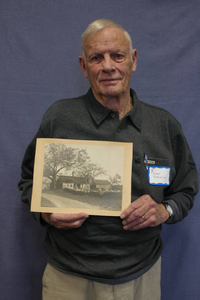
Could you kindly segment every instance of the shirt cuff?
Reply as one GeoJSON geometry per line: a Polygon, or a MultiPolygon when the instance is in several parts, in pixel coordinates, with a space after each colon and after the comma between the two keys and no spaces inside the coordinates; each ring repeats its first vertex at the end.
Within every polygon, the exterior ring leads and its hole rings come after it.
{"type": "Polygon", "coordinates": [[[36,220],[43,226],[47,226],[48,225],[43,218],[42,219],[41,213],[35,212],[33,212],[33,215],[36,220]]]}
{"type": "Polygon", "coordinates": [[[175,223],[179,221],[179,210],[177,205],[175,201],[171,199],[170,199],[166,201],[161,202],[164,204],[168,204],[171,207],[173,211],[173,215],[170,217],[169,218],[165,223],[167,224],[171,224],[175,223]]]}

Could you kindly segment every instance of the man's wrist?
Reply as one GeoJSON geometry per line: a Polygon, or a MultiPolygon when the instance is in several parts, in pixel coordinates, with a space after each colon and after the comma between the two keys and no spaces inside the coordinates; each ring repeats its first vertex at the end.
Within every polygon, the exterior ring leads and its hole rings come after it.
{"type": "Polygon", "coordinates": [[[164,206],[169,216],[167,220],[171,218],[173,215],[174,214],[173,211],[172,207],[167,203],[163,203],[164,206]]]}

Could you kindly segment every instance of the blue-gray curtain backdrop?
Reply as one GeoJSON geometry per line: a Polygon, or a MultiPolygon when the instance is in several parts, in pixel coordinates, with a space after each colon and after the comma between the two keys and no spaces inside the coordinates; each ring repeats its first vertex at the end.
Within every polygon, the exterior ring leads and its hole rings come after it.
{"type": "MultiPolygon", "coordinates": [[[[200,157],[200,105],[199,101],[200,89],[200,1],[196,0],[100,0],[0,0],[0,124],[1,132],[0,155],[0,197],[1,219],[0,242],[0,299],[5,300],[41,300],[41,279],[46,260],[46,254],[42,245],[45,232],[33,218],[27,206],[20,202],[20,195],[17,186],[20,176],[20,167],[25,149],[37,130],[44,112],[53,102],[61,98],[75,97],[86,92],[89,86],[86,78],[82,75],[78,62],[78,56],[81,52],[81,34],[90,22],[98,18],[107,18],[115,20],[127,29],[132,36],[134,48],[138,49],[138,63],[137,70],[132,79],[131,85],[136,91],[141,100],[167,109],[180,121],[199,169],[200,157]]],[[[164,225],[162,234],[165,246],[162,258],[162,300],[200,300],[200,229],[200,195],[197,195],[194,207],[184,221],[175,225],[164,225]]]]}

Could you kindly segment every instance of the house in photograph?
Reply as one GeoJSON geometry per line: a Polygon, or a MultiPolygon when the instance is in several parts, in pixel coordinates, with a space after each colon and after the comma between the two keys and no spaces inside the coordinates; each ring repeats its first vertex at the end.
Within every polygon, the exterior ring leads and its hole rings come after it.
{"type": "Polygon", "coordinates": [[[106,191],[110,190],[111,184],[108,180],[106,180],[94,179],[91,183],[91,189],[101,191],[106,191]]]}
{"type": "Polygon", "coordinates": [[[107,180],[94,179],[90,182],[88,183],[86,179],[87,178],[75,176],[68,176],[60,175],[58,179],[56,184],[56,188],[59,189],[69,189],[77,191],[81,191],[90,192],[91,190],[95,191],[100,191],[100,192],[109,190],[111,186],[111,183],[107,180]]]}

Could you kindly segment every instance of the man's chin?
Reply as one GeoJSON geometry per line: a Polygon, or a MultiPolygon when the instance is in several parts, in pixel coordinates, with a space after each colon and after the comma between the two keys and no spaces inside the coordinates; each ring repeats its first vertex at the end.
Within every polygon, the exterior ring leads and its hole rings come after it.
{"type": "Polygon", "coordinates": [[[110,87],[109,88],[103,89],[102,88],[101,94],[105,97],[116,97],[121,95],[122,93],[122,91],[118,89],[110,87]]]}

